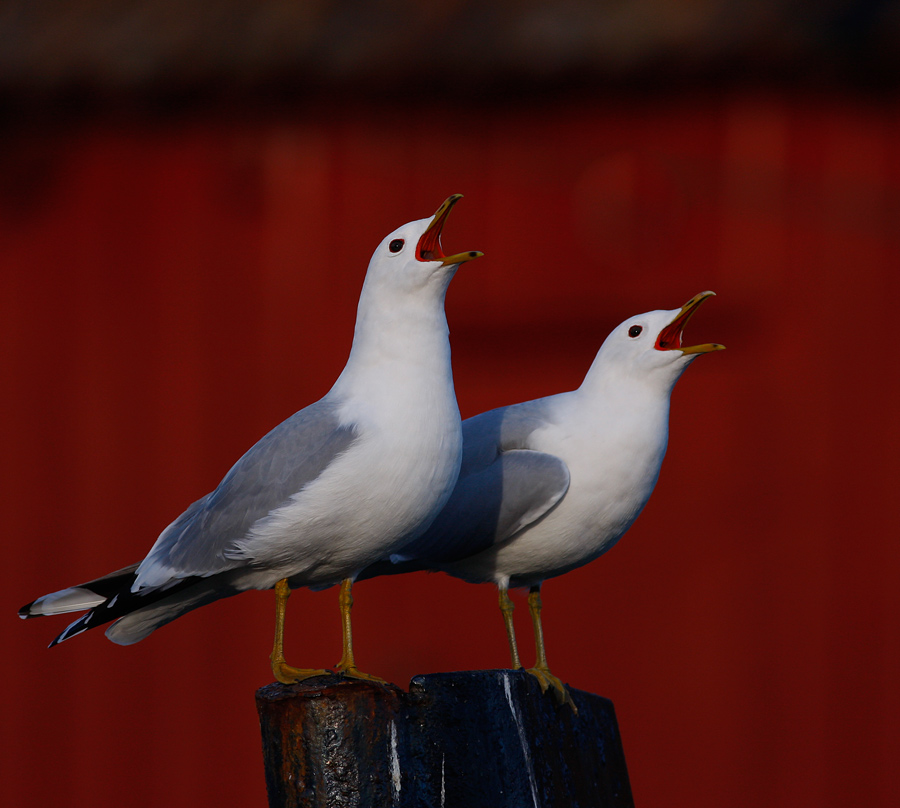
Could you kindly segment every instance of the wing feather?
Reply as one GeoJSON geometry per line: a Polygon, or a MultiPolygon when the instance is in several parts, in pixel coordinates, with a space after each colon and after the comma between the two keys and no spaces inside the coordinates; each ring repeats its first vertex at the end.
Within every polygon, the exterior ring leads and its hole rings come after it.
{"type": "Polygon", "coordinates": [[[528,448],[530,435],[544,423],[539,401],[494,410],[466,420],[463,424],[464,450],[459,480],[447,504],[424,535],[408,545],[391,558],[396,562],[418,560],[438,566],[468,557],[509,539],[519,531],[544,516],[567,493],[570,477],[566,464],[556,456],[528,448]]]}
{"type": "Polygon", "coordinates": [[[336,405],[323,399],[292,416],[267,434],[236,462],[216,489],[191,505],[164,530],[139,568],[134,587],[157,586],[188,576],[208,576],[246,564],[244,560],[227,557],[227,550],[245,536],[256,522],[284,504],[305,486],[317,478],[334,460],[351,446],[357,435],[353,424],[341,424],[336,405]]]}

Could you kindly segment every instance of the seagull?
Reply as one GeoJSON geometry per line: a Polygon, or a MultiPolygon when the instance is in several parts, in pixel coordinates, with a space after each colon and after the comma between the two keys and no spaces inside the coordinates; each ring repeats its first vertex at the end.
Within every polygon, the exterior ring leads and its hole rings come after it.
{"type": "Polygon", "coordinates": [[[371,258],[360,297],[352,347],[344,370],[326,396],[276,426],[235,463],[216,489],[192,504],[162,532],[143,561],[89,582],[40,597],[18,611],[22,618],[89,610],[54,639],[51,646],[113,620],[105,635],[113,642],[128,646],[196,607],[251,589],[275,589],[276,629],[271,664],[276,680],[289,684],[327,671],[289,667],[284,659],[283,638],[286,603],[292,589],[306,587],[316,590],[339,584],[344,652],[335,670],[353,678],[383,681],[358,670],[353,653],[350,615],[352,582],[361,569],[412,541],[426,529],[450,496],[460,468],[462,445],[460,417],[454,391],[444,299],[449,284],[460,264],[482,256],[477,250],[445,256],[439,238],[448,215],[462,195],[451,195],[432,217],[408,223],[384,238],[371,258]]]}
{"type": "Polygon", "coordinates": [[[692,298],[679,309],[654,311],[629,318],[614,329],[601,346],[581,386],[576,390],[488,411],[463,421],[464,448],[460,475],[450,499],[427,531],[408,545],[361,573],[358,579],[419,570],[443,571],[471,583],[496,583],[500,604],[514,669],[522,669],[515,637],[509,588],[529,588],[528,603],[536,641],[536,665],[528,670],[538,679],[544,692],[551,687],[575,709],[563,682],[549,671],[543,637],[540,589],[544,581],[587,564],[609,550],[631,526],[647,502],[656,484],[667,445],[670,395],[681,374],[697,356],[725,348],[717,343],[683,346],[682,335],[686,323],[704,301],[715,294],[707,291],[692,298]]]}

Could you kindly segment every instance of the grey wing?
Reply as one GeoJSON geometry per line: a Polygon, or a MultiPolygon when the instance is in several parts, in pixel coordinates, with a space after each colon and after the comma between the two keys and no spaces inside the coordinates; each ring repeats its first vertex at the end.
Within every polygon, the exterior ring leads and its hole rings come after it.
{"type": "Polygon", "coordinates": [[[426,533],[391,557],[397,561],[415,559],[441,564],[455,561],[473,555],[508,539],[523,528],[544,516],[567,493],[570,477],[566,464],[556,456],[526,448],[528,436],[539,423],[525,404],[489,412],[463,422],[464,454],[459,480],[447,504],[426,533]]]}
{"type": "Polygon", "coordinates": [[[276,427],[255,444],[230,470],[216,489],[194,503],[164,530],[138,569],[137,586],[157,586],[190,575],[206,576],[244,565],[244,561],[227,558],[226,550],[245,536],[254,523],[285,503],[306,485],[317,478],[337,457],[348,449],[357,437],[354,426],[340,423],[335,404],[323,399],[299,412],[276,427]]]}
{"type": "Polygon", "coordinates": [[[417,559],[438,565],[455,561],[474,555],[513,536],[520,530],[543,516],[564,496],[569,484],[569,472],[563,461],[552,455],[526,450],[515,450],[499,456],[494,463],[478,472],[461,477],[448,503],[425,534],[392,557],[399,561],[417,559]]]}

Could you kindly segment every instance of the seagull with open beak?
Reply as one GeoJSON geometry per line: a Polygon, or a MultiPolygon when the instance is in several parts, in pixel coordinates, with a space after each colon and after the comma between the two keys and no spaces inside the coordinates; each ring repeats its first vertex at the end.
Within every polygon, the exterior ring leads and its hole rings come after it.
{"type": "Polygon", "coordinates": [[[683,345],[684,326],[712,292],[702,292],[679,309],[654,311],[630,317],[614,329],[603,343],[581,386],[577,390],[492,410],[463,421],[464,452],[459,480],[445,508],[422,537],[362,573],[359,579],[422,569],[441,570],[472,583],[496,583],[514,668],[522,668],[514,632],[508,588],[529,588],[528,602],[536,640],[537,662],[529,671],[537,677],[545,691],[549,686],[572,705],[563,683],[549,671],[544,645],[540,593],[542,582],[585,565],[610,549],[626,532],[646,504],[656,484],[667,445],[670,395],[681,374],[698,356],[725,348],[717,343],[683,345]]]}
{"type": "Polygon", "coordinates": [[[273,429],[236,462],[215,490],[193,503],[161,533],[145,558],[139,563],[78,586],[45,595],[19,610],[22,618],[88,610],[58,636],[53,644],[114,620],[105,633],[114,643],[132,644],[194,608],[247,589],[274,589],[276,594],[276,636],[270,660],[277,680],[288,684],[325,671],[290,667],[284,659],[283,638],[286,603],[292,588],[320,589],[339,584],[344,654],[335,668],[349,677],[375,679],[357,669],[353,653],[350,619],[352,581],[364,567],[400,549],[423,533],[447,501],[457,480],[462,450],[461,425],[453,385],[444,301],[448,285],[460,265],[482,255],[473,251],[445,256],[440,239],[448,214],[461,197],[454,194],[431,217],[406,224],[383,239],[371,259],[361,293],[353,342],[348,362],[329,393],[273,429]]]}

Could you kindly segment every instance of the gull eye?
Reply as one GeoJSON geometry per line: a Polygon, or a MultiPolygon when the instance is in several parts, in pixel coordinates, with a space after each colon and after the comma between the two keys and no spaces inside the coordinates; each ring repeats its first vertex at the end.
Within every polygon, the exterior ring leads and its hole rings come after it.
{"type": "Polygon", "coordinates": [[[634,325],[629,328],[628,335],[629,337],[634,338],[638,337],[642,332],[642,327],[638,325],[634,325]]]}
{"type": "Polygon", "coordinates": [[[397,253],[402,250],[405,243],[403,239],[396,239],[391,241],[389,245],[389,249],[391,253],[397,253]]]}

